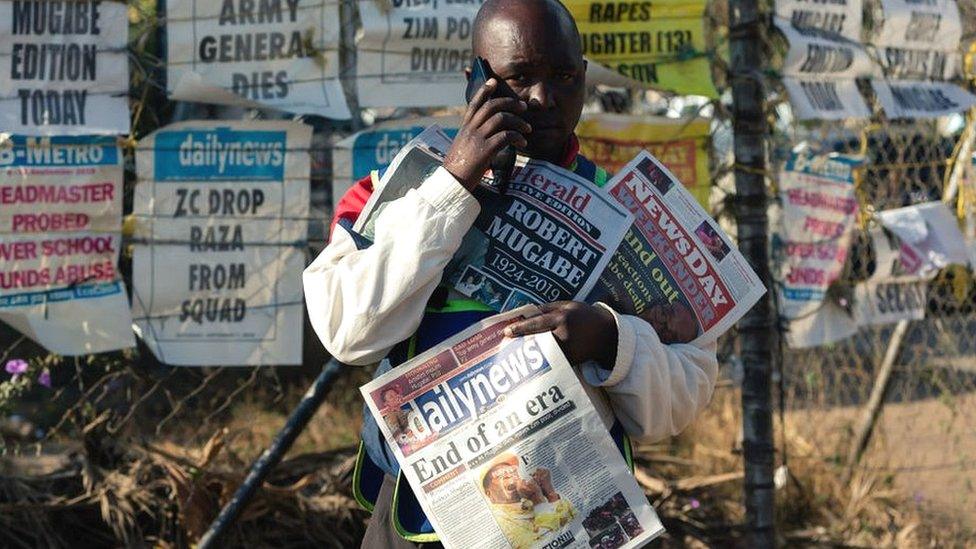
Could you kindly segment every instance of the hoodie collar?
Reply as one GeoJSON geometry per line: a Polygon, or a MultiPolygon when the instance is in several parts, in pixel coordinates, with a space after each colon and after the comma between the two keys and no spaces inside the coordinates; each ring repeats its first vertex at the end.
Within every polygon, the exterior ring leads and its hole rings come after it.
{"type": "Polygon", "coordinates": [[[574,132],[570,137],[570,138],[563,156],[562,160],[559,165],[564,168],[571,170],[575,167],[576,160],[579,153],[580,147],[579,141],[574,132]]]}

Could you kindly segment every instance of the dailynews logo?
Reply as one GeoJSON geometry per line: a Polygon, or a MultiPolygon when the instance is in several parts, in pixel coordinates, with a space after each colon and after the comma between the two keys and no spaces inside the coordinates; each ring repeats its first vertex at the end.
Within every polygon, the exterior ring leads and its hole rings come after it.
{"type": "Polygon", "coordinates": [[[210,130],[190,130],[163,132],[157,135],[154,148],[155,154],[155,177],[157,181],[194,180],[235,180],[266,181],[283,180],[286,148],[286,133],[282,131],[239,131],[228,128],[217,128],[210,130]]]}

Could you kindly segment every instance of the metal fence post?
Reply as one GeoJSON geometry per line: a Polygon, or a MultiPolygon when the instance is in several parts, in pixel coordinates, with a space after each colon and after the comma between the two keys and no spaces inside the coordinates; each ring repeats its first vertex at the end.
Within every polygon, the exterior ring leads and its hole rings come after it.
{"type": "MultiPolygon", "coordinates": [[[[768,128],[765,113],[765,90],[763,84],[764,50],[764,24],[758,0],[729,0],[730,62],[734,140],[736,194],[734,203],[739,248],[769,291],[773,291],[769,269],[767,199],[765,184],[766,164],[765,138],[768,128]]],[[[744,477],[747,546],[761,548],[775,546],[774,487],[773,481],[774,449],[771,390],[774,317],[768,292],[738,324],[739,343],[744,369],[742,389],[744,477]]]]}
{"type": "Polygon", "coordinates": [[[210,549],[221,546],[221,538],[237,519],[263,484],[266,478],[285,455],[324,401],[335,380],[343,371],[345,366],[332,358],[305,394],[271,444],[253,463],[247,475],[231,499],[223,508],[196,545],[196,549],[210,549]]]}

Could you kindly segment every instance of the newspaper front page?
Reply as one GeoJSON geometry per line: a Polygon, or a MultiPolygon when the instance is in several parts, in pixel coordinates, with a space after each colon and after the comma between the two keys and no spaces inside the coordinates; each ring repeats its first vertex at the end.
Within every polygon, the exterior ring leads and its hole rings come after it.
{"type": "MultiPolygon", "coordinates": [[[[451,288],[498,311],[511,310],[523,305],[584,298],[590,292],[630,224],[632,217],[617,201],[582,177],[546,162],[519,157],[506,192],[502,194],[489,185],[480,185],[473,191],[481,206],[481,212],[445,271],[444,280],[451,288]]],[[[408,190],[417,186],[441,164],[452,141],[438,128],[433,125],[401,150],[381,179],[379,187],[366,204],[354,230],[369,239],[373,239],[375,222],[384,205],[405,195],[408,190]]]]}
{"type": "Polygon", "coordinates": [[[363,386],[360,390],[397,458],[403,472],[445,547],[481,548],[486,547],[604,548],[639,547],[664,531],[660,521],[637,484],[597,412],[552,335],[547,333],[517,338],[503,337],[504,326],[537,313],[536,307],[527,306],[486,319],[453,338],[363,386]]]}
{"type": "Polygon", "coordinates": [[[667,168],[646,151],[642,151],[609,181],[606,187],[611,195],[636,218],[586,301],[603,301],[621,313],[639,316],[655,326],[662,340],[673,343],[716,338],[741,318],[764,293],[765,289],[758,277],[725,233],[667,168]]]}

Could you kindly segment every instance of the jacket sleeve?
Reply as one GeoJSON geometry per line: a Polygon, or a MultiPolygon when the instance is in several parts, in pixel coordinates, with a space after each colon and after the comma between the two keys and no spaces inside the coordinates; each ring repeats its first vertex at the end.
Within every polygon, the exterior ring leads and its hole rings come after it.
{"type": "Polygon", "coordinates": [[[614,315],[618,330],[618,343],[616,363],[607,376],[595,363],[583,364],[582,374],[587,383],[603,388],[616,416],[629,436],[640,442],[653,442],[678,434],[688,426],[711,399],[718,372],[715,341],[702,344],[662,344],[651,324],[635,316],[622,315],[599,303],[614,315]]]}
{"type": "Polygon", "coordinates": [[[336,227],[329,244],[302,274],[309,317],[315,331],[330,354],[346,364],[365,365],[380,361],[394,345],[412,335],[418,327],[428,300],[441,279],[442,272],[480,211],[478,201],[443,168],[439,168],[417,188],[387,205],[376,220],[374,244],[364,249],[358,249],[349,233],[341,226],[336,227]]]}

